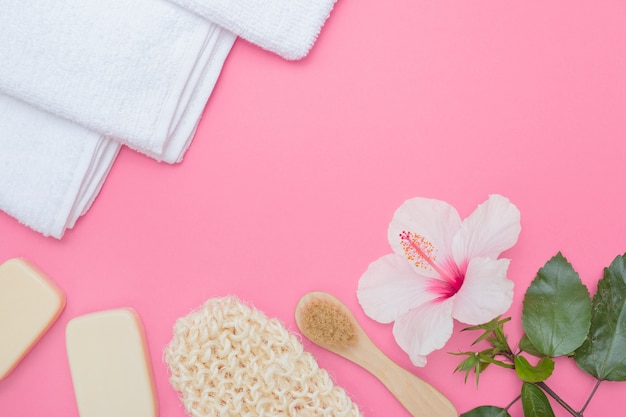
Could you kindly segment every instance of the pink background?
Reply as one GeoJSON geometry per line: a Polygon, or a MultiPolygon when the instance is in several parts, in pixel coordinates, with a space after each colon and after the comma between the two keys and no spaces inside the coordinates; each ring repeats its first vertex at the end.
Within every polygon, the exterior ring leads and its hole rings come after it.
{"type": "MultiPolygon", "coordinates": [[[[385,232],[394,210],[407,198],[419,196],[449,200],[465,217],[492,192],[506,195],[522,212],[522,231],[518,244],[503,255],[512,259],[509,275],[517,285],[508,331],[514,344],[521,333],[521,298],[537,269],[560,250],[569,259],[593,294],[604,267],[626,249],[626,195],[624,188],[626,145],[626,4],[622,1],[395,1],[339,0],[314,49],[304,61],[287,62],[240,39],[235,43],[184,163],[174,166],[162,165],[124,148],[92,210],[60,241],[40,236],[0,212],[0,261],[23,255],[44,270],[67,292],[68,305],[57,323],[11,375],[0,383],[0,413],[4,416],[77,416],[64,342],[65,325],[71,318],[97,310],[133,306],[145,322],[162,417],[186,415],[170,385],[161,352],[170,339],[173,322],[211,297],[235,294],[297,331],[292,314],[298,298],[309,290],[328,290],[346,302],[378,345],[393,358],[446,393],[462,412],[485,403],[506,406],[518,393],[520,384],[510,371],[495,369],[485,373],[478,388],[452,372],[459,360],[446,352],[468,349],[475,334],[459,334],[460,324],[445,349],[430,356],[426,368],[414,368],[393,340],[390,325],[380,325],[365,317],[354,296],[358,280],[369,263],[390,251],[385,232]]],[[[409,416],[379,382],[360,369],[304,340],[304,345],[359,404],[366,416],[409,416]]],[[[569,361],[558,359],[555,374],[547,382],[578,410],[595,382],[569,361]]],[[[589,417],[611,415],[626,407],[625,384],[603,383],[585,415],[589,417]]],[[[511,414],[521,416],[520,406],[514,406],[511,414]]],[[[568,415],[556,406],[557,417],[568,415]]]]}

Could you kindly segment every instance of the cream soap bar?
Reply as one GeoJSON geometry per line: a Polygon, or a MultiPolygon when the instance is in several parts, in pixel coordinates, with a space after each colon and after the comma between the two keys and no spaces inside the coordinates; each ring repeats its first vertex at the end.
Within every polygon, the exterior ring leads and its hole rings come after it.
{"type": "Polygon", "coordinates": [[[157,417],[157,404],[151,366],[142,323],[136,312],[129,308],[123,308],[92,313],[74,318],[68,324],[66,330],[66,347],[78,410],[81,417],[157,417]]]}
{"type": "Polygon", "coordinates": [[[14,258],[6,261],[0,267],[0,380],[7,376],[24,357],[57,319],[65,306],[66,300],[64,293],[59,289],[55,283],[36,267],[24,259],[14,258]]]}

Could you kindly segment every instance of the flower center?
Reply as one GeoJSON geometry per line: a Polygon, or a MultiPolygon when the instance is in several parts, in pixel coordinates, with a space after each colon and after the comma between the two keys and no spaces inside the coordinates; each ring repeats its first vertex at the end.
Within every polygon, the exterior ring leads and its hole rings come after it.
{"type": "Polygon", "coordinates": [[[451,297],[457,293],[463,285],[464,279],[464,274],[459,271],[455,264],[454,268],[457,272],[451,275],[442,276],[442,279],[432,279],[431,281],[430,290],[439,295],[439,299],[446,299],[451,297]]]}
{"type": "Polygon", "coordinates": [[[404,253],[408,260],[414,264],[416,268],[430,269],[436,272],[440,278],[432,279],[431,290],[439,295],[439,298],[446,299],[456,294],[462,286],[464,279],[464,271],[461,271],[458,265],[451,260],[447,260],[444,264],[437,264],[437,251],[433,244],[423,236],[414,232],[402,231],[399,235],[404,253]]]}

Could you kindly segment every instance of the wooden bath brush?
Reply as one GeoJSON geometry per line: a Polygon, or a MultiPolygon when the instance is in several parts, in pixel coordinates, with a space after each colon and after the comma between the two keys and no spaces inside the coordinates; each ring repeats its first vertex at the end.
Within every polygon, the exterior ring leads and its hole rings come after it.
{"type": "Polygon", "coordinates": [[[395,363],[376,347],[345,305],[331,294],[320,292],[311,292],[302,297],[296,307],[295,316],[296,322],[303,334],[314,343],[359,365],[377,377],[414,417],[457,417],[458,413],[455,407],[445,396],[432,386],[395,363]]]}

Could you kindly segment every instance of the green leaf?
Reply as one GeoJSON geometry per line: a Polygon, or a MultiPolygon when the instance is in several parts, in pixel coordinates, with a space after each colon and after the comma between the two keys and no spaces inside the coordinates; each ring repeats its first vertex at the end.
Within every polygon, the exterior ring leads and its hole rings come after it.
{"type": "Polygon", "coordinates": [[[536,347],[531,343],[526,334],[524,334],[520,340],[519,345],[519,349],[531,355],[538,357],[543,357],[544,355],[542,353],[538,351],[536,347]]]}
{"type": "Polygon", "coordinates": [[[503,363],[500,365],[501,362],[494,359],[490,356],[491,354],[489,350],[481,352],[468,352],[452,353],[453,355],[460,356],[468,356],[455,368],[454,372],[465,372],[464,382],[466,383],[470,373],[474,371],[476,378],[476,386],[478,386],[480,375],[487,367],[491,363],[495,363],[501,366],[509,367],[511,366],[503,363]]]}
{"type": "Polygon", "coordinates": [[[503,319],[500,319],[501,316],[498,316],[489,322],[478,325],[473,326],[462,329],[462,331],[479,330],[484,330],[483,334],[476,339],[472,344],[472,346],[485,339],[486,339],[499,330],[502,331],[502,326],[507,322],[511,320],[511,318],[507,317],[503,319]]]}
{"type": "Polygon", "coordinates": [[[562,255],[558,253],[539,270],[536,277],[527,290],[523,302],[522,322],[526,334],[531,343],[545,356],[557,357],[570,354],[584,342],[590,327],[591,301],[588,290],[582,283],[577,273],[562,255]]]}
{"type": "Polygon", "coordinates": [[[488,364],[493,364],[505,368],[514,369],[514,365],[496,359],[492,351],[487,350],[477,353],[478,357],[483,365],[482,366],[482,370],[484,370],[488,364]]]}
{"type": "Polygon", "coordinates": [[[574,359],[580,368],[600,380],[626,381],[626,255],[616,257],[609,267],[605,269],[603,278],[598,283],[598,289],[593,298],[592,308],[591,327],[588,337],[580,348],[575,353],[574,359]]]}
{"type": "Polygon", "coordinates": [[[524,383],[522,387],[521,394],[522,405],[524,414],[525,417],[554,417],[555,415],[549,402],[549,401],[543,391],[535,385],[528,383],[524,383]]]}
{"type": "Polygon", "coordinates": [[[531,365],[525,357],[519,355],[515,357],[515,369],[518,376],[522,381],[527,382],[534,383],[543,381],[550,377],[554,369],[554,361],[548,357],[544,357],[540,359],[536,366],[531,365]]]}
{"type": "Polygon", "coordinates": [[[454,372],[465,372],[464,382],[466,383],[470,373],[474,369],[476,373],[476,384],[478,385],[479,376],[481,369],[478,357],[476,353],[472,352],[464,352],[453,355],[467,355],[468,357],[461,362],[455,369],[454,372]]]}
{"type": "Polygon", "coordinates": [[[460,415],[460,417],[511,417],[509,413],[505,409],[493,406],[480,406],[460,415]]]}

